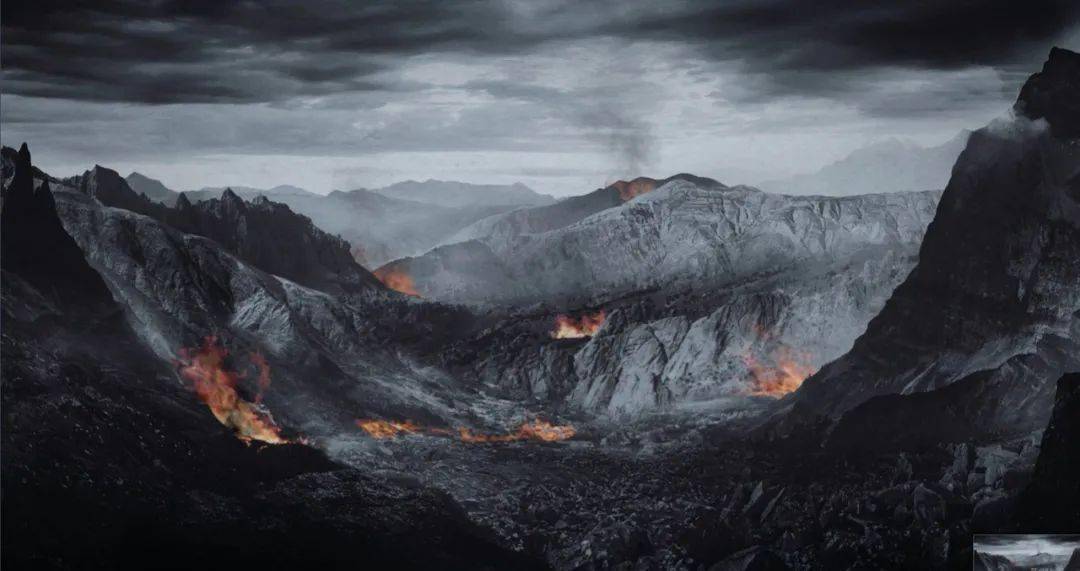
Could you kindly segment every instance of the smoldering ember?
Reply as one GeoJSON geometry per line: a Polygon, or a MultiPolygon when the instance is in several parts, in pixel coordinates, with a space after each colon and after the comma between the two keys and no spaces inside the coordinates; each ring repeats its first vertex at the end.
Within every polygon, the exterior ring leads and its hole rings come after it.
{"type": "Polygon", "coordinates": [[[1080,53],[1080,3],[1061,1],[824,2],[598,3],[521,2],[18,2],[3,9],[0,406],[0,555],[4,569],[552,569],[557,570],[1080,569],[1080,53]]]}

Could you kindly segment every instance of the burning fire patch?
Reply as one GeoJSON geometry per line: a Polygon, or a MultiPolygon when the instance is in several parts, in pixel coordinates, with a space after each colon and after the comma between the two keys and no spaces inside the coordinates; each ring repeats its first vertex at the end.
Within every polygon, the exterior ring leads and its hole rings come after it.
{"type": "Polygon", "coordinates": [[[239,383],[246,378],[246,374],[229,370],[225,363],[228,353],[215,336],[207,336],[199,348],[182,348],[177,363],[179,374],[196,394],[210,409],[215,418],[223,425],[233,430],[238,438],[248,444],[255,440],[271,444],[281,444],[290,442],[281,435],[281,430],[274,422],[269,412],[261,405],[262,395],[270,384],[270,367],[260,353],[252,353],[249,358],[259,372],[256,381],[258,389],[254,403],[242,399],[237,390],[239,383]]]}
{"type": "Polygon", "coordinates": [[[397,267],[384,266],[375,270],[374,274],[383,284],[389,288],[404,294],[416,297],[422,297],[415,288],[413,280],[409,274],[403,270],[397,267]]]}
{"type": "Polygon", "coordinates": [[[489,434],[477,433],[467,428],[454,429],[423,427],[410,421],[401,422],[365,419],[356,421],[357,426],[363,430],[370,436],[377,439],[388,439],[403,435],[417,434],[422,435],[454,437],[463,442],[478,443],[509,442],[527,440],[550,442],[567,440],[577,433],[573,426],[560,426],[538,419],[524,423],[514,432],[503,434],[489,434]]]}
{"type": "Polygon", "coordinates": [[[628,182],[620,180],[612,184],[618,191],[622,201],[626,202],[640,195],[653,191],[656,187],[656,181],[646,178],[638,178],[628,182]]]}
{"type": "Polygon", "coordinates": [[[409,421],[399,422],[379,420],[357,420],[355,424],[371,436],[379,439],[392,438],[400,434],[415,434],[420,432],[423,428],[409,421]]]}
{"type": "Polygon", "coordinates": [[[572,339],[588,337],[594,336],[603,324],[606,318],[604,310],[601,310],[594,313],[588,313],[582,314],[576,318],[568,315],[557,315],[554,328],[551,332],[551,337],[555,339],[572,339]]]}
{"type": "Polygon", "coordinates": [[[810,363],[811,359],[810,354],[795,350],[785,345],[780,345],[770,353],[765,359],[760,359],[749,353],[743,356],[743,360],[748,369],[750,375],[751,385],[749,393],[753,395],[779,397],[796,390],[807,378],[817,371],[810,363]]]}

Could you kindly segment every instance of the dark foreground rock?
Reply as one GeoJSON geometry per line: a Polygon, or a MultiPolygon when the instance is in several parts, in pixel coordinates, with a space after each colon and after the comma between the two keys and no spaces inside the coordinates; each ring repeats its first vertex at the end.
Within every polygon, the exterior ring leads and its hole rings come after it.
{"type": "Polygon", "coordinates": [[[14,569],[222,568],[227,566],[273,568],[464,568],[497,569],[538,567],[534,561],[501,548],[488,533],[473,525],[449,497],[405,480],[376,479],[331,462],[319,451],[297,442],[278,446],[246,445],[221,426],[197,397],[180,384],[171,368],[154,357],[130,330],[107,289],[56,220],[48,186],[32,189],[29,152],[23,147],[3,207],[2,310],[2,433],[3,567],[14,569]],[[29,248],[38,256],[19,255],[18,247],[29,248]],[[38,244],[52,245],[51,251],[32,250],[38,244]],[[54,276],[78,276],[78,281],[54,276]]]}

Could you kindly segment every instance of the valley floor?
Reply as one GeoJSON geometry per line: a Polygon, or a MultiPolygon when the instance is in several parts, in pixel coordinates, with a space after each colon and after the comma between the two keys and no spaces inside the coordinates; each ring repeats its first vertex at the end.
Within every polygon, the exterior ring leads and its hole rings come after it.
{"type": "Polygon", "coordinates": [[[806,434],[798,440],[766,441],[752,433],[747,420],[710,426],[650,430],[632,425],[619,432],[585,432],[579,439],[556,443],[529,442],[469,444],[430,436],[407,436],[392,440],[340,442],[332,453],[347,464],[367,467],[392,478],[406,474],[450,493],[477,524],[495,530],[504,546],[545,560],[556,569],[697,569],[723,563],[742,569],[754,561],[796,568],[950,568],[966,566],[970,560],[970,533],[980,525],[1000,530],[1001,516],[994,513],[1021,487],[1037,448],[1029,438],[991,446],[936,447],[917,452],[848,454],[822,450],[818,434],[806,434]],[[628,441],[627,433],[642,436],[628,441]]]}

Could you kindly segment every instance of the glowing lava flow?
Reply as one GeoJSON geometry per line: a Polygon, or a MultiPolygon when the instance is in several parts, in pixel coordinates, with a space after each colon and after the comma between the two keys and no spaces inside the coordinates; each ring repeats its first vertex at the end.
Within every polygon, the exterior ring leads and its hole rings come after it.
{"type": "Polygon", "coordinates": [[[779,397],[796,390],[804,380],[816,372],[815,368],[809,364],[811,359],[809,354],[793,350],[789,347],[782,345],[771,352],[766,362],[761,361],[751,354],[744,355],[743,360],[749,371],[752,381],[750,394],[760,396],[768,396],[779,397]]]}
{"type": "Polygon", "coordinates": [[[456,432],[450,429],[422,427],[409,421],[399,422],[379,420],[357,420],[356,424],[370,436],[377,439],[388,439],[401,435],[418,434],[434,436],[455,436],[462,442],[477,443],[509,442],[527,440],[550,442],[567,440],[577,433],[573,426],[559,426],[537,419],[522,424],[516,431],[504,434],[489,434],[477,433],[467,428],[459,428],[456,432]]]}
{"type": "Polygon", "coordinates": [[[396,267],[384,266],[374,270],[374,275],[385,285],[389,288],[404,294],[416,297],[421,297],[415,288],[414,283],[410,275],[403,270],[396,267]]]}
{"type": "Polygon", "coordinates": [[[566,315],[559,315],[556,317],[555,326],[551,333],[551,337],[557,339],[568,339],[590,337],[596,334],[605,321],[605,312],[602,310],[591,314],[583,314],[576,318],[566,315]]]}
{"type": "Polygon", "coordinates": [[[257,382],[259,392],[254,403],[242,399],[237,391],[237,386],[246,375],[226,369],[225,362],[228,352],[213,335],[205,338],[201,348],[182,348],[177,363],[181,377],[188,382],[195,393],[210,409],[217,420],[223,425],[233,430],[238,438],[247,443],[255,440],[272,444],[280,444],[290,442],[281,435],[281,430],[274,422],[268,411],[258,404],[261,400],[262,392],[270,385],[269,367],[262,355],[256,353],[251,355],[251,360],[259,370],[257,382]]]}
{"type": "Polygon", "coordinates": [[[366,432],[371,436],[378,439],[392,438],[400,434],[414,434],[421,431],[421,427],[409,421],[399,422],[367,419],[369,420],[356,420],[357,426],[366,432]]]}

